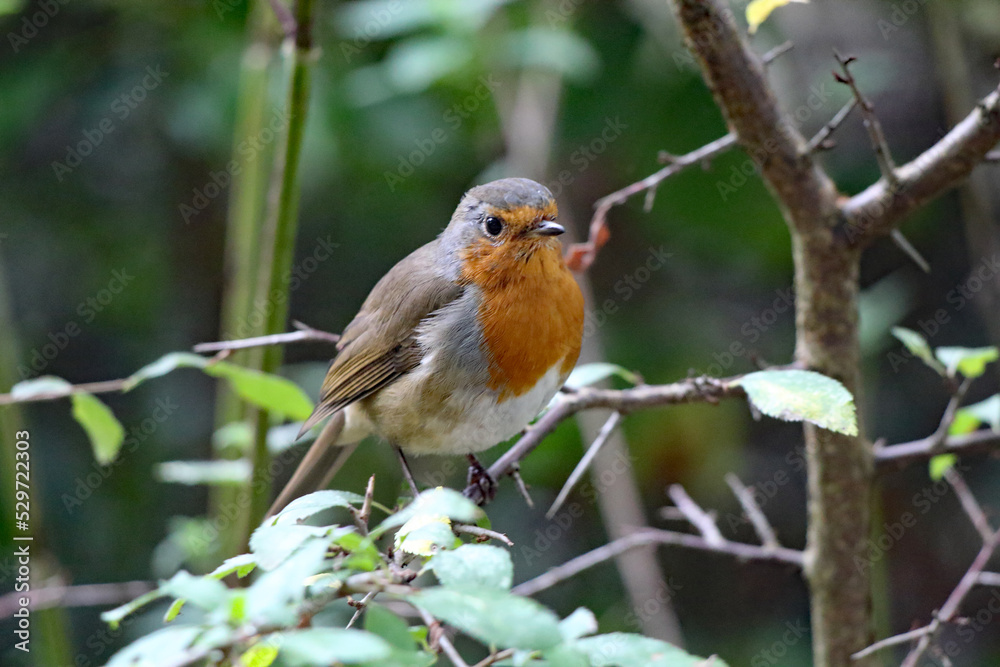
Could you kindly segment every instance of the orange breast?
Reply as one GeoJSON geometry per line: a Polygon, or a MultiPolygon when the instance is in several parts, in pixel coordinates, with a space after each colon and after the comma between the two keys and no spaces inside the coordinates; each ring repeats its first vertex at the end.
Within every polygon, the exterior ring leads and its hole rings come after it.
{"type": "Polygon", "coordinates": [[[576,363],[581,347],[584,314],[582,293],[562,260],[557,242],[538,241],[530,244],[511,244],[500,253],[497,248],[470,249],[465,255],[463,279],[481,287],[483,298],[478,312],[486,353],[489,359],[490,389],[499,390],[501,402],[529,391],[554,365],[559,364],[561,373],[568,373],[576,363]]]}

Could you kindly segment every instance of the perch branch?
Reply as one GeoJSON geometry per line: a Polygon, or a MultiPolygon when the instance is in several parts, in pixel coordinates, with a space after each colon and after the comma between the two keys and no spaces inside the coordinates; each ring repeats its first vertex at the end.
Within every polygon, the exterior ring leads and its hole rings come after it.
{"type": "Polygon", "coordinates": [[[30,599],[29,608],[34,611],[55,607],[78,607],[114,605],[133,599],[156,588],[155,583],[144,581],[131,581],[129,582],[90,584],[71,586],[54,586],[34,589],[28,592],[11,592],[0,597],[0,618],[11,617],[20,607],[19,598],[26,597],[30,599]]]}
{"type": "Polygon", "coordinates": [[[312,328],[300,322],[294,321],[293,326],[298,330],[291,332],[235,340],[201,343],[194,346],[193,351],[200,353],[226,351],[302,342],[323,342],[335,344],[340,340],[340,335],[312,328]]]}
{"type": "Polygon", "coordinates": [[[716,525],[714,517],[699,506],[686,492],[680,484],[672,484],[667,491],[677,508],[698,531],[708,544],[714,547],[721,547],[726,541],[716,525]]]}
{"type": "Polygon", "coordinates": [[[780,546],[774,531],[763,512],[750,491],[734,473],[726,473],[725,480],[738,500],[764,546],[772,548],[776,548],[780,546]]]}
{"type": "Polygon", "coordinates": [[[617,427],[621,419],[621,413],[616,411],[610,416],[602,427],[598,435],[582,457],[563,486],[552,505],[545,515],[546,519],[551,520],[562,506],[569,494],[583,474],[593,461],[597,454],[617,427]]]}

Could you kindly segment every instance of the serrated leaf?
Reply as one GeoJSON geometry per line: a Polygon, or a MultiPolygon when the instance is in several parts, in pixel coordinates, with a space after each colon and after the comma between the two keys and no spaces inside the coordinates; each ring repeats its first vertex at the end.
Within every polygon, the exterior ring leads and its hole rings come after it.
{"type": "Polygon", "coordinates": [[[916,357],[920,359],[938,373],[943,376],[947,374],[947,370],[934,356],[929,345],[924,337],[917,332],[903,327],[892,327],[891,332],[906,348],[910,352],[916,357]]]}
{"type": "Polygon", "coordinates": [[[505,591],[487,588],[461,590],[444,587],[432,587],[407,596],[407,600],[439,619],[486,644],[503,648],[543,649],[557,644],[561,639],[557,616],[531,599],[515,596],[505,591]]]}
{"type": "Polygon", "coordinates": [[[246,368],[227,362],[221,361],[209,365],[204,368],[205,373],[213,376],[226,378],[232,385],[235,392],[246,401],[275,413],[297,420],[306,420],[314,410],[312,403],[304,391],[291,381],[283,377],[246,368]]]}
{"type": "Polygon", "coordinates": [[[569,389],[578,389],[595,384],[610,377],[617,376],[632,385],[638,384],[638,378],[636,374],[621,366],[606,362],[594,362],[575,367],[564,385],[569,389]]]}
{"type": "Polygon", "coordinates": [[[246,591],[246,602],[245,613],[249,621],[257,625],[292,626],[298,621],[300,605],[305,596],[309,580],[324,568],[328,542],[324,539],[312,539],[304,544],[291,556],[277,567],[259,577],[246,591]]]}
{"type": "Polygon", "coordinates": [[[423,556],[432,556],[443,548],[453,547],[457,539],[452,529],[450,520],[446,516],[423,514],[418,514],[403,524],[397,532],[394,539],[395,548],[411,554],[423,556]]]}
{"type": "Polygon", "coordinates": [[[288,523],[300,521],[330,508],[337,507],[349,507],[353,505],[361,505],[364,501],[364,497],[355,493],[336,490],[323,490],[300,497],[290,503],[272,519],[274,523],[288,523]]]}
{"type": "Polygon", "coordinates": [[[422,493],[412,502],[400,511],[384,520],[375,530],[371,531],[372,535],[376,537],[391,528],[402,525],[418,514],[424,514],[434,516],[445,516],[454,521],[465,523],[475,523],[483,513],[481,509],[460,493],[451,489],[438,487],[422,493]]]}
{"type": "Polygon", "coordinates": [[[948,375],[954,375],[956,370],[967,378],[977,378],[985,372],[986,365],[997,360],[1000,355],[997,348],[991,346],[978,348],[950,347],[940,347],[935,350],[936,357],[947,369],[948,375]]]}
{"type": "Polygon", "coordinates": [[[279,652],[284,662],[293,667],[299,665],[326,665],[334,663],[356,664],[387,658],[391,652],[391,647],[385,640],[371,633],[360,630],[323,627],[288,631],[283,634],[279,652]]]}
{"type": "Polygon", "coordinates": [[[251,554],[241,554],[230,558],[225,561],[208,575],[216,578],[221,579],[235,572],[238,578],[243,578],[251,572],[256,566],[256,558],[251,554]]]}
{"type": "Polygon", "coordinates": [[[250,480],[251,470],[251,463],[245,459],[232,460],[220,459],[208,461],[170,461],[157,464],[154,468],[154,473],[159,480],[163,482],[187,485],[209,485],[242,484],[250,480]]]}
{"type": "Polygon", "coordinates": [[[513,566],[509,552],[503,548],[482,544],[465,544],[453,550],[438,552],[427,566],[434,571],[440,583],[444,586],[459,588],[479,587],[509,590],[512,584],[513,566]]]}
{"type": "Polygon", "coordinates": [[[934,481],[940,481],[943,477],[946,471],[952,468],[958,460],[955,454],[948,453],[932,457],[929,462],[929,476],[934,481]]]}
{"type": "Polygon", "coordinates": [[[752,404],[763,413],[772,417],[788,421],[808,421],[826,429],[853,436],[858,434],[854,402],[850,392],[836,380],[815,372],[798,370],[772,370],[751,373],[732,383],[744,388],[752,404]]]}
{"type": "MultiPolygon", "coordinates": [[[[577,640],[573,645],[587,655],[593,667],[630,667],[638,665],[645,667],[703,667],[706,663],[704,658],[693,656],[680,649],[665,642],[635,634],[625,633],[610,633],[577,640]]],[[[726,667],[725,663],[716,657],[712,667],[726,667]]]]}
{"type": "Polygon", "coordinates": [[[324,536],[329,532],[329,528],[295,524],[271,525],[265,524],[255,530],[251,536],[249,543],[250,550],[254,555],[259,566],[265,570],[272,570],[283,562],[311,538],[324,536]]]}
{"type": "Polygon", "coordinates": [[[807,3],[809,0],[753,0],[746,6],[746,19],[748,23],[748,30],[750,34],[755,33],[758,28],[770,15],[776,9],[792,2],[801,3],[807,3]]]}
{"type": "Polygon", "coordinates": [[[111,660],[107,663],[107,667],[131,667],[164,664],[169,656],[177,656],[185,649],[190,646],[203,631],[200,626],[180,625],[160,629],[137,640],[112,656],[111,660]]]}
{"type": "Polygon", "coordinates": [[[577,640],[581,637],[595,633],[598,629],[598,624],[596,618],[593,613],[588,609],[580,607],[559,623],[560,632],[563,639],[567,641],[577,640]]]}
{"type": "Polygon", "coordinates": [[[103,465],[107,465],[114,461],[125,439],[125,429],[107,406],[90,393],[75,393],[71,396],[72,406],[72,415],[88,435],[97,462],[103,465]]]}
{"type": "Polygon", "coordinates": [[[186,600],[202,609],[211,610],[219,606],[229,596],[229,589],[217,579],[210,576],[195,576],[185,571],[180,571],[169,580],[161,585],[160,590],[165,594],[181,600],[186,600]]]}

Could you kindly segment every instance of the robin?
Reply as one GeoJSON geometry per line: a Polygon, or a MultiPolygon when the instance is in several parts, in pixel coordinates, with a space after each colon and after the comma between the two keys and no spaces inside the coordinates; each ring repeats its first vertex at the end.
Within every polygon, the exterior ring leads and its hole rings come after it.
{"type": "Polygon", "coordinates": [[[466,454],[481,477],[486,474],[473,455],[513,436],[538,415],[564,383],[577,360],[581,346],[584,316],[583,295],[563,260],[558,236],[566,230],[556,222],[557,206],[549,189],[525,178],[506,178],[473,188],[462,198],[447,227],[433,240],[398,262],[375,286],[350,324],[345,328],[321,390],[320,401],[299,435],[330,418],[267,515],[272,515],[298,496],[326,486],[360,440],[373,433],[394,445],[413,489],[404,454],[466,454]]]}

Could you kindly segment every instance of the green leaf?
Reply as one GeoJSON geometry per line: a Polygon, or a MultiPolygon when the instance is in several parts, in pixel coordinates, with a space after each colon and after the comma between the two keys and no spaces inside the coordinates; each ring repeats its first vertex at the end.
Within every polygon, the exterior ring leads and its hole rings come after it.
{"type": "Polygon", "coordinates": [[[554,645],[561,640],[557,616],[531,599],[515,596],[505,591],[487,588],[461,590],[445,587],[434,587],[425,589],[407,597],[409,601],[437,618],[488,645],[506,648],[543,649],[554,645]]]}
{"type": "Polygon", "coordinates": [[[406,553],[424,556],[432,556],[440,550],[454,547],[458,539],[452,530],[451,523],[447,517],[424,514],[418,514],[405,523],[397,532],[394,539],[395,548],[406,553]]]}
{"type": "Polygon", "coordinates": [[[157,360],[141,368],[126,379],[124,391],[130,391],[146,380],[157,378],[167,374],[178,368],[204,368],[210,363],[209,359],[193,353],[185,352],[172,352],[162,356],[157,360]]]}
{"type": "Polygon", "coordinates": [[[236,393],[246,401],[275,413],[297,420],[306,420],[313,411],[313,404],[303,390],[286,378],[242,367],[228,362],[221,361],[205,366],[204,371],[209,375],[226,378],[232,385],[236,393]]]}
{"type": "Polygon", "coordinates": [[[593,613],[588,609],[580,607],[559,623],[560,633],[564,640],[569,641],[575,640],[581,637],[595,633],[598,629],[598,624],[596,618],[593,613]]]}
{"type": "Polygon", "coordinates": [[[942,479],[946,471],[952,468],[957,461],[957,455],[949,453],[935,456],[930,459],[929,464],[929,474],[932,480],[936,482],[942,479]]]}
{"type": "Polygon", "coordinates": [[[854,436],[858,433],[853,398],[846,388],[836,380],[815,372],[798,370],[771,370],[751,373],[733,383],[745,389],[752,404],[765,415],[788,421],[808,421],[828,430],[854,436]]]}
{"type": "Polygon", "coordinates": [[[126,617],[140,608],[164,596],[164,592],[159,588],[148,592],[123,605],[100,614],[100,618],[105,622],[109,624],[112,629],[117,629],[121,621],[126,617]]]}
{"type": "Polygon", "coordinates": [[[947,374],[945,367],[935,359],[929,345],[924,337],[917,332],[903,327],[893,327],[891,330],[892,334],[916,357],[920,359],[938,373],[943,376],[947,374]]]}
{"type": "Polygon", "coordinates": [[[982,424],[988,425],[993,431],[1000,431],[1000,393],[977,403],[959,409],[956,413],[955,419],[949,431],[950,435],[958,435],[974,431],[982,424]]]}
{"type": "Polygon", "coordinates": [[[805,3],[810,0],[752,0],[747,6],[745,11],[748,24],[748,30],[750,34],[755,33],[758,28],[770,15],[776,9],[792,2],[805,3]]]}
{"type": "MultiPolygon", "coordinates": [[[[680,649],[662,641],[628,633],[610,633],[577,640],[573,645],[585,653],[593,667],[631,667],[639,665],[646,667],[705,667],[705,659],[693,656],[680,649]]],[[[727,667],[719,658],[710,663],[714,667],[727,667]]]]}
{"type": "Polygon", "coordinates": [[[632,385],[638,384],[639,379],[636,374],[621,366],[605,362],[595,362],[578,366],[572,371],[564,386],[570,389],[578,389],[595,384],[610,377],[617,376],[632,385]]]}
{"type": "Polygon", "coordinates": [[[256,559],[258,565],[265,570],[272,570],[282,563],[311,538],[324,536],[331,530],[327,527],[320,527],[296,524],[269,525],[265,524],[254,531],[249,541],[249,546],[256,559]]]}
{"type": "Polygon", "coordinates": [[[391,647],[385,640],[371,633],[360,630],[323,627],[300,630],[294,630],[283,633],[279,651],[284,662],[293,667],[299,665],[327,665],[337,662],[348,664],[356,664],[386,658],[390,655],[391,647]]]}
{"type": "Polygon", "coordinates": [[[208,575],[218,579],[221,579],[235,572],[238,578],[243,578],[255,569],[256,565],[256,558],[251,554],[241,554],[230,558],[225,561],[208,575]]]}
{"type": "Polygon", "coordinates": [[[174,600],[164,615],[164,622],[169,623],[175,620],[180,613],[187,600],[180,598],[175,600],[174,600]]]}
{"type": "Polygon", "coordinates": [[[266,639],[255,644],[241,655],[238,663],[245,667],[269,667],[274,661],[277,656],[279,651],[276,644],[269,644],[266,639]]]}
{"type": "Polygon", "coordinates": [[[292,626],[297,623],[299,616],[299,607],[306,594],[307,580],[324,568],[328,544],[327,540],[317,538],[307,542],[279,566],[259,577],[246,591],[245,614],[249,622],[257,625],[292,626]]]}
{"type": "Polygon", "coordinates": [[[416,650],[416,643],[410,634],[408,624],[396,614],[381,605],[370,603],[365,607],[364,626],[365,630],[382,638],[396,648],[409,651],[416,650]]]}
{"type": "Polygon", "coordinates": [[[16,383],[10,390],[12,398],[20,400],[31,398],[41,395],[50,394],[58,394],[69,395],[72,389],[72,384],[65,380],[56,376],[46,375],[16,383]]]}
{"type": "Polygon", "coordinates": [[[248,422],[239,421],[229,423],[221,427],[214,432],[212,438],[213,451],[224,452],[231,450],[244,453],[250,450],[253,441],[254,429],[248,422]]]}
{"type": "Polygon", "coordinates": [[[245,483],[250,479],[251,471],[251,463],[245,459],[231,460],[220,459],[208,461],[170,461],[157,464],[154,468],[154,473],[161,482],[189,485],[208,485],[241,484],[245,483]]]}
{"type": "Polygon", "coordinates": [[[364,497],[355,493],[336,490],[323,490],[300,497],[290,503],[272,520],[274,523],[285,524],[301,521],[327,509],[335,507],[349,507],[353,505],[361,505],[364,501],[364,497]]]}
{"type": "Polygon", "coordinates": [[[513,565],[509,552],[503,548],[482,544],[467,544],[451,551],[441,551],[430,560],[429,565],[442,585],[459,588],[480,587],[507,590],[511,587],[513,575],[513,565]]]}
{"type": "Polygon", "coordinates": [[[105,404],[89,393],[74,393],[71,398],[73,416],[87,434],[91,442],[95,457],[98,463],[106,465],[114,461],[125,439],[125,429],[105,404]]]}
{"type": "Polygon", "coordinates": [[[985,372],[986,365],[997,360],[1000,355],[998,348],[993,346],[977,348],[951,347],[938,347],[935,352],[937,357],[945,366],[949,375],[954,375],[956,370],[967,378],[977,378],[985,372]]]}
{"type": "Polygon", "coordinates": [[[200,609],[211,610],[216,608],[225,601],[229,594],[229,589],[217,579],[210,576],[195,576],[185,571],[180,571],[169,580],[161,585],[160,590],[165,594],[183,600],[189,601],[200,609]]]}
{"type": "Polygon", "coordinates": [[[190,646],[199,635],[203,632],[203,628],[197,626],[181,625],[162,628],[137,640],[114,655],[108,663],[106,667],[133,667],[140,665],[144,667],[165,664],[173,657],[177,656],[185,649],[190,646]]]}
{"type": "Polygon", "coordinates": [[[439,487],[421,493],[416,499],[400,511],[384,520],[371,534],[376,537],[391,528],[402,525],[418,514],[423,514],[433,516],[445,516],[455,521],[465,523],[473,523],[483,514],[481,509],[460,493],[448,488],[439,487]]]}

